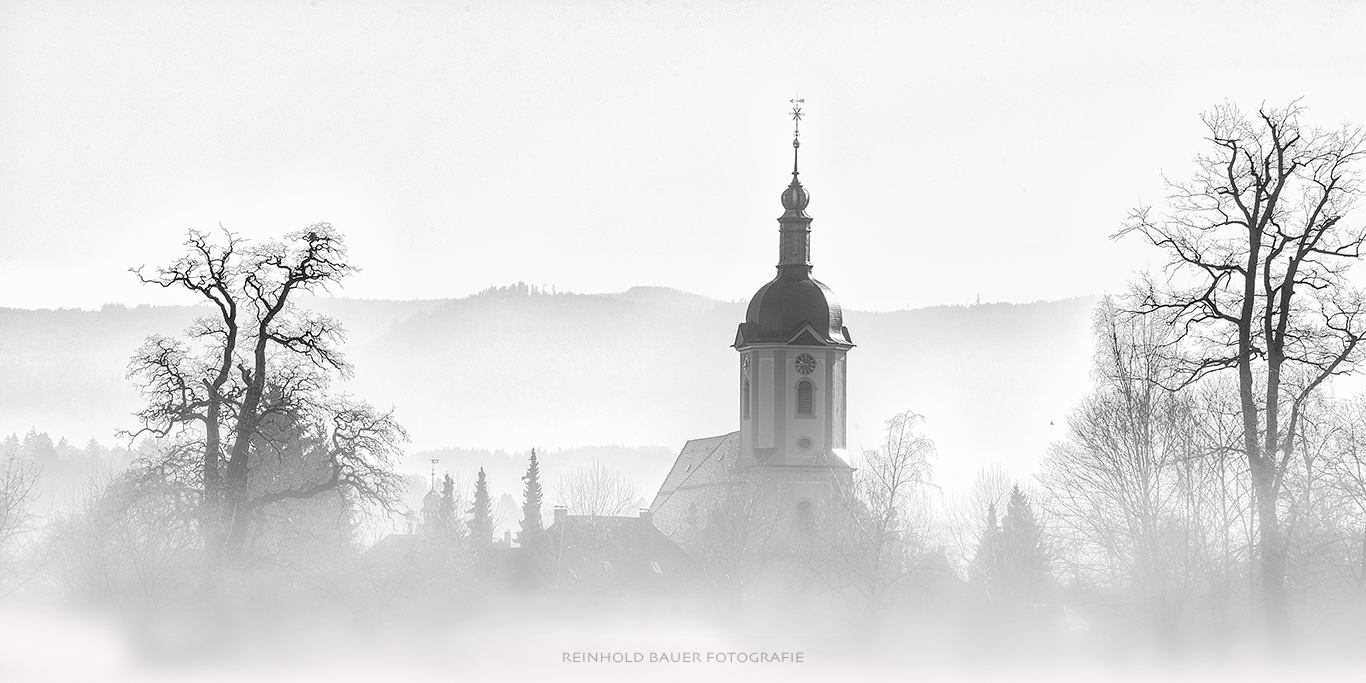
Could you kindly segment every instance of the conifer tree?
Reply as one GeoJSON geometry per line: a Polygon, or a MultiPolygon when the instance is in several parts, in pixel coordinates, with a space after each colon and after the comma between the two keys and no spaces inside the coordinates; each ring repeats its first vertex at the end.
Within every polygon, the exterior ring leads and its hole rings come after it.
{"type": "Polygon", "coordinates": [[[970,580],[982,587],[990,598],[1000,589],[1001,579],[1004,570],[1004,554],[1002,544],[1002,531],[998,519],[996,504],[988,504],[986,524],[972,562],[970,580]]]}
{"type": "Polygon", "coordinates": [[[472,506],[468,512],[470,516],[468,525],[472,547],[476,553],[487,549],[491,544],[493,532],[492,509],[484,469],[481,467],[478,473],[472,506]]]}
{"type": "Polygon", "coordinates": [[[1031,605],[1038,601],[1047,576],[1047,561],[1041,532],[1027,497],[1017,485],[1013,487],[1001,529],[1001,542],[1003,554],[1003,575],[1005,592],[1011,601],[1023,605],[1031,605]]]}
{"type": "Polygon", "coordinates": [[[444,475],[440,502],[438,509],[438,521],[443,537],[448,538],[454,538],[457,534],[458,527],[455,510],[454,480],[449,473],[444,475]]]}
{"type": "Polygon", "coordinates": [[[525,483],[523,513],[520,532],[517,539],[519,544],[526,546],[537,538],[543,530],[541,512],[543,494],[541,485],[539,481],[539,467],[534,447],[531,451],[529,464],[527,472],[522,479],[525,483]]]}

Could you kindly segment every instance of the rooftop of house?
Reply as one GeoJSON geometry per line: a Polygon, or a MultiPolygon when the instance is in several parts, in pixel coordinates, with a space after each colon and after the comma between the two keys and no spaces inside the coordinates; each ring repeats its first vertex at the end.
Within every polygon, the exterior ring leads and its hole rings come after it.
{"type": "Polygon", "coordinates": [[[703,578],[703,570],[700,564],[654,526],[647,511],[637,517],[580,515],[569,515],[564,508],[557,508],[554,523],[546,530],[536,554],[543,580],[551,587],[558,589],[620,591],[641,590],[680,590],[696,584],[703,578]]]}

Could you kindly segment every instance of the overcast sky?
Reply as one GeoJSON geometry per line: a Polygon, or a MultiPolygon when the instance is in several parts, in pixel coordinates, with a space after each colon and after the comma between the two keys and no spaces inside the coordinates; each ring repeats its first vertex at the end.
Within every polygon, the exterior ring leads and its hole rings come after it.
{"type": "Polygon", "coordinates": [[[306,0],[262,3],[0,2],[0,306],[43,307],[182,301],[137,285],[126,269],[170,260],[187,230],[221,225],[257,239],[327,220],[344,232],[362,269],[342,293],[367,298],[451,298],[519,280],[579,292],[619,291],[635,285],[664,285],[728,300],[746,299],[774,272],[779,200],[791,164],[789,98],[804,97],[802,180],[811,192],[816,272],[852,309],[881,310],[946,303],[1054,299],[1120,289],[1151,252],[1108,239],[1131,207],[1162,198],[1161,173],[1182,176],[1202,137],[1198,113],[1227,98],[1251,107],[1303,97],[1315,122],[1366,121],[1366,7],[1361,3],[1265,4],[1021,3],[522,2],[342,2],[306,0]]]}

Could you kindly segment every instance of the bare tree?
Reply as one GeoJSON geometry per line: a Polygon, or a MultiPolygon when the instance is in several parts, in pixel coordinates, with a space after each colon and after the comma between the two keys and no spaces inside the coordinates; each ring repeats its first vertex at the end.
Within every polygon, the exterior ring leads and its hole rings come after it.
{"type": "Polygon", "coordinates": [[[1166,637],[1175,633],[1192,589],[1202,578],[1201,568],[1208,559],[1205,549],[1191,539],[1207,539],[1228,533],[1206,498],[1196,495],[1203,491],[1225,493],[1229,482],[1211,482],[1210,467],[1217,463],[1217,444],[1202,427],[1200,410],[1191,393],[1177,394],[1162,387],[1180,370],[1161,352],[1175,333],[1155,319],[1124,315],[1108,297],[1097,307],[1093,328],[1098,343],[1094,369],[1096,387],[1069,416],[1067,438],[1051,446],[1039,473],[1045,508],[1073,576],[1087,575],[1133,593],[1151,625],[1166,637]]]}
{"type": "Polygon", "coordinates": [[[919,432],[923,416],[908,411],[888,419],[884,444],[864,451],[860,467],[854,474],[851,487],[834,486],[833,508],[821,516],[829,521],[814,528],[812,551],[804,556],[820,581],[845,592],[869,619],[875,619],[886,604],[891,593],[906,586],[915,573],[927,567],[925,561],[933,546],[932,514],[928,492],[932,471],[930,460],[935,452],[934,442],[919,432]]]}
{"type": "Polygon", "coordinates": [[[176,477],[148,461],[141,461],[109,482],[91,489],[77,512],[61,521],[55,535],[65,585],[99,606],[113,609],[143,621],[185,600],[203,587],[192,568],[201,562],[203,553],[197,510],[201,493],[182,484],[176,477]]]}
{"type": "Polygon", "coordinates": [[[298,309],[294,300],[301,294],[325,291],[355,269],[348,263],[342,236],[325,222],[286,235],[285,240],[252,245],[225,230],[220,244],[201,232],[191,231],[186,255],[150,275],[135,270],[144,283],[190,291],[207,303],[211,312],[193,322],[183,340],[153,335],[131,360],[129,374],[140,382],[146,405],[138,414],[143,432],[180,439],[177,454],[198,453],[191,459],[165,463],[201,492],[201,527],[213,561],[238,560],[269,507],[337,491],[346,505],[369,503],[390,506],[397,498],[400,482],[392,473],[392,456],[406,435],[390,413],[382,413],[363,403],[329,396],[326,390],[333,376],[347,376],[350,371],[338,348],[344,332],[335,320],[298,309]]]}
{"type": "Polygon", "coordinates": [[[634,512],[639,496],[637,490],[618,473],[602,465],[596,459],[591,466],[578,468],[560,478],[555,487],[556,504],[568,508],[569,515],[624,516],[634,512]]]}
{"type": "Polygon", "coordinates": [[[1147,279],[1140,284],[1137,311],[1171,325],[1178,333],[1171,346],[1184,362],[1174,386],[1186,386],[1211,373],[1236,371],[1242,424],[1242,446],[1256,498],[1262,595],[1272,628],[1282,627],[1286,616],[1286,547],[1279,511],[1286,470],[1291,466],[1296,432],[1305,402],[1329,378],[1355,369],[1365,328],[1363,296],[1345,278],[1346,269],[1359,258],[1366,231],[1346,219],[1361,191],[1358,170],[1366,137],[1359,127],[1325,131],[1301,123],[1302,108],[1294,103],[1283,109],[1262,108],[1250,118],[1228,103],[1204,115],[1210,150],[1196,157],[1196,170],[1188,182],[1170,182],[1166,210],[1136,209],[1117,236],[1138,235],[1170,256],[1165,281],[1147,279]]]}
{"type": "Polygon", "coordinates": [[[745,597],[769,586],[781,573],[781,566],[790,553],[787,514],[792,502],[788,491],[779,486],[757,484],[737,477],[725,483],[710,502],[697,529],[685,539],[694,555],[699,559],[714,586],[737,608],[749,601],[745,597]]]}
{"type": "Polygon", "coordinates": [[[34,463],[23,461],[15,450],[8,453],[0,453],[0,595],[6,594],[23,583],[22,576],[31,576],[32,572],[20,567],[22,553],[20,549],[26,538],[37,529],[37,517],[33,508],[35,489],[40,471],[34,463]]]}
{"type": "Polygon", "coordinates": [[[996,463],[980,468],[974,478],[972,488],[965,494],[954,492],[946,495],[945,508],[945,531],[959,569],[965,569],[968,575],[981,572],[982,568],[974,567],[974,555],[983,542],[983,537],[990,525],[984,523],[990,512],[998,513],[1006,508],[1012,486],[1016,483],[1004,468],[996,463]]]}
{"type": "Polygon", "coordinates": [[[1326,501],[1330,507],[1333,520],[1342,527],[1339,532],[1344,550],[1343,567],[1355,595],[1355,602],[1358,606],[1366,604],[1366,397],[1359,396],[1354,399],[1331,406],[1330,420],[1325,437],[1327,448],[1320,466],[1323,475],[1326,501]]]}

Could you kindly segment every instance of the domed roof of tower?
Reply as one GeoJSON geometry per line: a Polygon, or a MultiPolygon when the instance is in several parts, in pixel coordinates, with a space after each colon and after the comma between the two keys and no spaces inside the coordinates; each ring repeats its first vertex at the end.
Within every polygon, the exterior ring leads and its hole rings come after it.
{"type": "Polygon", "coordinates": [[[422,508],[424,512],[435,512],[439,505],[440,495],[433,487],[423,498],[423,504],[422,508]]]}
{"type": "Polygon", "coordinates": [[[830,287],[810,277],[808,273],[801,274],[780,270],[778,276],[760,288],[752,298],[746,312],[745,322],[741,326],[736,346],[759,342],[790,342],[808,324],[815,331],[820,343],[847,345],[852,344],[842,320],[842,309],[830,287]]]}

